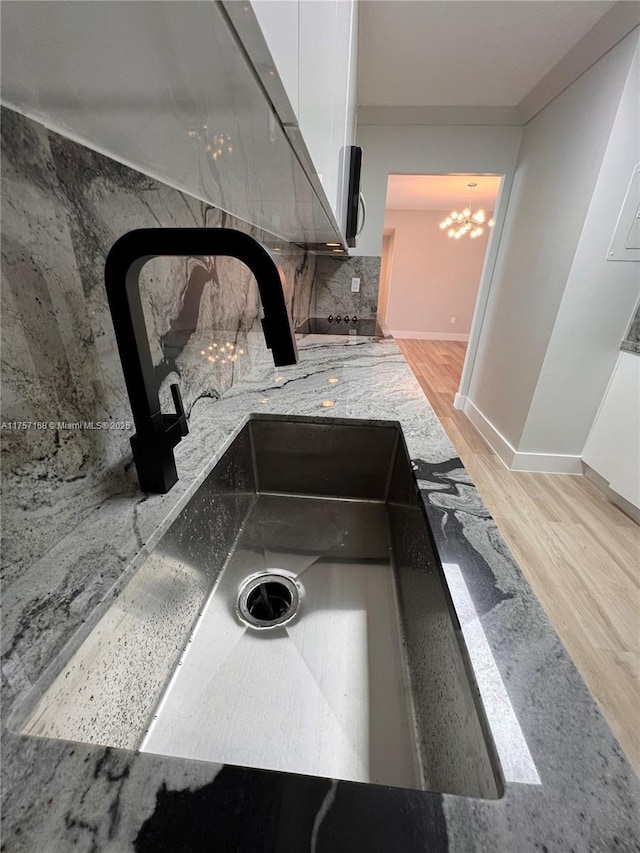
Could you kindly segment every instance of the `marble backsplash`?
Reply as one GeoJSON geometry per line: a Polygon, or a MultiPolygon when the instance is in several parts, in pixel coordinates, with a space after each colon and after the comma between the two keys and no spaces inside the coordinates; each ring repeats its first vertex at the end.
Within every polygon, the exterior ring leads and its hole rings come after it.
{"type": "MultiPolygon", "coordinates": [[[[13,111],[2,109],[2,404],[3,530],[2,579],[6,585],[68,533],[85,516],[114,494],[132,495],[139,491],[128,442],[134,430],[104,286],[103,271],[107,252],[120,235],[138,227],[233,227],[251,234],[269,245],[278,261],[294,321],[306,318],[311,312],[315,258],[298,247],[282,243],[235,218],[57,134],[13,111]],[[84,421],[107,424],[107,429],[61,428],[84,421]]],[[[179,381],[187,414],[204,399],[216,399],[255,364],[270,358],[260,327],[258,291],[250,271],[236,259],[220,258],[155,259],[145,266],[141,280],[142,297],[153,358],[165,410],[171,411],[169,383],[179,381]]]]}
{"type": "Polygon", "coordinates": [[[377,256],[353,256],[344,261],[328,257],[319,257],[317,260],[314,293],[312,304],[313,312],[310,316],[321,317],[343,313],[354,314],[359,317],[376,317],[381,258],[377,256]],[[351,293],[351,277],[360,277],[360,293],[351,293]]]}
{"type": "Polygon", "coordinates": [[[639,303],[621,345],[621,350],[634,353],[640,354],[640,303],[639,303]]]}

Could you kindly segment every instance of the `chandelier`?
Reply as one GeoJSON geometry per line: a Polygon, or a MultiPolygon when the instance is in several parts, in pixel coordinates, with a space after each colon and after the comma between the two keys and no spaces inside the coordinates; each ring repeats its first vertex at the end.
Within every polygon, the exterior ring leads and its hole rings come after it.
{"type": "Polygon", "coordinates": [[[487,221],[487,214],[482,208],[472,213],[471,204],[471,196],[473,189],[478,184],[473,182],[466,185],[469,187],[469,201],[468,206],[461,211],[453,211],[441,222],[439,226],[441,230],[447,229],[449,238],[459,239],[467,233],[472,238],[476,238],[484,233],[484,227],[485,223],[490,229],[495,224],[492,218],[487,221]]]}

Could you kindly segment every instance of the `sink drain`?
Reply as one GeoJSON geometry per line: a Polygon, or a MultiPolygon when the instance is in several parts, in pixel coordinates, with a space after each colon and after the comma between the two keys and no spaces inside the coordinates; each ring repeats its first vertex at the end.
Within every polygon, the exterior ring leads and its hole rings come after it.
{"type": "Polygon", "coordinates": [[[264,629],[283,625],[291,620],[297,612],[300,600],[300,592],[296,582],[286,575],[274,571],[252,576],[241,586],[238,601],[238,614],[244,622],[252,627],[264,629]]]}

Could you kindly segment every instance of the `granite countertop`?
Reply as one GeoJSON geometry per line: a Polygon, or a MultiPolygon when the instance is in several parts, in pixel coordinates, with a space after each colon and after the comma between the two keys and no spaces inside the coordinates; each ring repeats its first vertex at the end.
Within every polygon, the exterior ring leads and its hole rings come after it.
{"type": "Polygon", "coordinates": [[[640,304],[636,309],[636,310],[620,348],[623,351],[640,355],[640,304]]]}
{"type": "Polygon", "coordinates": [[[105,578],[115,562],[132,564],[113,589],[86,590],[96,596],[95,623],[210,470],[250,412],[397,420],[401,423],[442,562],[455,570],[463,585],[452,593],[505,777],[505,793],[501,800],[485,800],[338,781],[164,757],[146,753],[19,735],[5,713],[2,743],[3,765],[2,851],[52,853],[70,851],[219,851],[223,853],[421,853],[432,851],[546,853],[640,851],[638,781],[501,537],[394,340],[306,336],[299,341],[300,364],[288,368],[256,367],[218,401],[204,400],[192,411],[190,435],[176,450],[180,483],[166,496],[123,495],[109,499],[7,591],[3,629],[30,647],[29,636],[60,631],[66,604],[48,593],[54,576],[76,579],[99,566],[105,578]],[[336,403],[332,408],[321,407],[327,397],[336,403]]]}

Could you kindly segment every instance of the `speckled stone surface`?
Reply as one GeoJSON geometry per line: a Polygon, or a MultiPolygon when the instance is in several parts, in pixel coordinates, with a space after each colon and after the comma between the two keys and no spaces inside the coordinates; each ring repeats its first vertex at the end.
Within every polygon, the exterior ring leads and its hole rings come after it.
{"type": "MultiPolygon", "coordinates": [[[[14,697],[8,697],[7,708],[26,695],[30,682],[41,676],[66,642],[63,658],[73,648],[78,622],[71,617],[76,610],[86,622],[81,636],[93,625],[208,472],[251,411],[397,420],[401,422],[442,562],[459,570],[540,782],[513,781],[508,744],[497,745],[506,780],[504,798],[492,801],[342,782],[175,759],[3,732],[3,851],[219,851],[291,853],[393,853],[495,851],[602,853],[639,851],[638,821],[639,783],[498,532],[394,341],[306,336],[300,343],[300,364],[282,369],[257,364],[217,401],[204,397],[192,407],[190,436],[176,449],[180,483],[166,496],[144,497],[134,492],[112,496],[80,521],[75,530],[8,588],[4,603],[4,628],[14,697]],[[93,577],[81,602],[65,594],[93,577]],[[321,407],[326,398],[335,401],[332,408],[321,407]]],[[[498,728],[499,707],[483,692],[489,725],[498,728]]],[[[476,671],[482,693],[483,675],[476,671]]]]}
{"type": "Polygon", "coordinates": [[[313,312],[311,316],[322,317],[346,313],[360,317],[371,317],[376,315],[377,309],[381,258],[377,256],[353,256],[344,261],[328,257],[319,257],[317,261],[314,292],[312,303],[313,312]],[[351,293],[351,277],[360,277],[360,292],[351,293]]]}
{"type": "Polygon", "coordinates": [[[624,339],[621,345],[621,350],[638,354],[640,354],[640,304],[639,304],[632,319],[624,339]]]}

